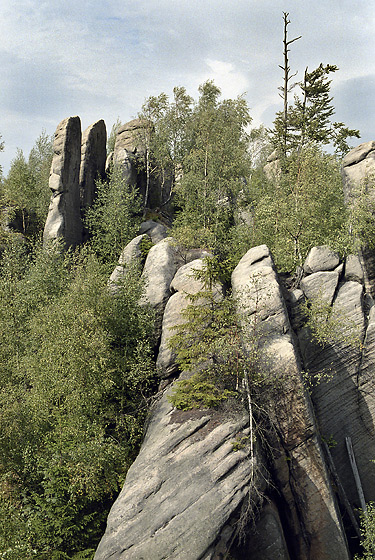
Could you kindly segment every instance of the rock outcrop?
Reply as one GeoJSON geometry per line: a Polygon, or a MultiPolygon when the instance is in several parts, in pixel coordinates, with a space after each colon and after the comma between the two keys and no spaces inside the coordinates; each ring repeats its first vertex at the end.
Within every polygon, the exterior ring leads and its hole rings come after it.
{"type": "MultiPolygon", "coordinates": [[[[164,393],[151,412],[151,417],[140,453],[128,473],[124,487],[110,513],[106,532],[96,552],[95,560],[103,560],[109,558],[116,560],[162,559],[213,560],[227,552],[244,499],[257,503],[259,491],[265,486],[266,471],[260,449],[250,458],[248,446],[238,450],[234,448],[235,439],[249,434],[248,415],[241,406],[231,410],[197,410],[182,412],[173,408],[168,399],[173,389],[173,384],[164,393]],[[251,477],[252,471],[256,472],[256,479],[251,477]]],[[[201,268],[201,262],[194,261],[179,269],[171,283],[177,291],[169,300],[174,307],[173,297],[182,296],[186,306],[185,292],[196,293],[202,285],[190,276],[193,268],[201,268]]],[[[154,284],[154,276],[162,280],[161,284],[167,287],[166,276],[149,265],[147,270],[150,286],[154,284]]],[[[159,243],[152,261],[159,261],[156,256],[160,251],[165,252],[170,245],[168,239],[159,243]]],[[[170,318],[163,322],[163,333],[168,339],[170,326],[170,318]]],[[[163,287],[157,300],[164,301],[166,292],[163,287]]],[[[178,311],[184,306],[178,306],[173,319],[178,322],[178,311]]],[[[164,353],[163,342],[159,352],[164,353]]],[[[158,362],[167,363],[165,357],[158,362]]],[[[174,359],[169,357],[169,365],[174,359]]]]}
{"type": "MultiPolygon", "coordinates": [[[[351,199],[366,180],[375,178],[375,141],[363,143],[349,152],[344,158],[342,172],[345,198],[347,203],[350,204],[351,199]]],[[[366,291],[374,296],[375,294],[375,250],[364,246],[360,253],[361,262],[363,266],[366,291]]],[[[375,195],[374,186],[374,182],[370,181],[365,187],[366,196],[372,201],[375,195]]]]}
{"type": "Polygon", "coordinates": [[[156,208],[164,205],[169,201],[171,196],[172,178],[167,169],[160,173],[155,173],[155,169],[151,172],[147,173],[146,166],[153,163],[148,161],[147,142],[150,135],[150,123],[141,119],[135,119],[118,128],[112,160],[115,165],[121,166],[124,179],[130,184],[136,186],[140,194],[145,207],[150,208],[156,208]]]}
{"type": "Polygon", "coordinates": [[[332,316],[336,321],[332,338],[323,345],[314,342],[311,335],[306,328],[299,329],[299,339],[305,368],[311,380],[314,407],[323,437],[331,443],[331,453],[338,476],[353,509],[361,507],[346,444],[346,437],[351,438],[355,456],[366,501],[373,501],[375,497],[375,472],[373,468],[373,460],[375,456],[375,395],[369,385],[371,367],[369,359],[373,351],[372,345],[373,315],[372,308],[368,319],[364,296],[363,277],[357,256],[349,256],[345,264],[345,272],[337,276],[335,289],[331,283],[326,291],[322,281],[321,292],[306,290],[307,283],[313,276],[321,278],[323,274],[335,274],[335,272],[316,272],[306,277],[300,284],[307,298],[323,298],[332,305],[332,316]]]}
{"type": "Polygon", "coordinates": [[[266,245],[249,250],[238,264],[232,275],[233,290],[239,301],[241,311],[251,323],[251,337],[243,343],[252,357],[255,344],[259,358],[258,368],[262,368],[271,380],[270,408],[269,413],[278,437],[271,438],[273,443],[273,463],[278,487],[288,505],[288,510],[283,511],[292,535],[293,551],[296,558],[303,559],[315,558],[320,559],[349,558],[345,538],[341,526],[319,439],[312,408],[304,388],[299,360],[293,338],[286,307],[270,253],[266,245]]]}
{"type": "Polygon", "coordinates": [[[87,128],[82,135],[81,152],[81,159],[79,181],[81,208],[86,209],[91,206],[96,196],[96,180],[104,178],[105,174],[106,150],[107,135],[104,120],[99,120],[87,128]]]}
{"type": "MultiPolygon", "coordinates": [[[[217,560],[229,552],[234,559],[288,560],[292,558],[322,560],[349,559],[347,546],[319,439],[319,434],[309,398],[303,387],[299,357],[276,272],[268,248],[263,246],[250,250],[241,260],[232,277],[233,287],[247,316],[254,322],[261,360],[259,367],[264,368],[276,389],[265,398],[270,402],[268,410],[274,429],[268,438],[272,448],[270,471],[272,475],[271,482],[260,440],[255,443],[253,456],[248,445],[236,450],[233,442],[250,433],[248,412],[240,406],[218,410],[206,409],[182,412],[174,409],[168,399],[174,386],[169,384],[153,407],[141,451],[128,473],[122,492],[110,512],[106,531],[95,555],[95,560],[183,559],[188,560],[217,560]],[[245,541],[241,544],[234,539],[242,512],[247,508],[254,514],[256,506],[262,509],[254,530],[254,518],[242,519],[245,541]],[[280,493],[276,502],[270,498],[269,505],[261,506],[260,494],[272,496],[275,487],[280,493]]],[[[167,342],[172,325],[179,323],[188,293],[198,293],[200,282],[190,277],[192,269],[201,267],[198,260],[179,268],[176,274],[162,274],[149,264],[147,274],[150,288],[158,277],[163,289],[158,289],[157,306],[169,299],[164,312],[162,340],[158,360],[162,377],[178,374],[173,355],[168,349],[167,342]]],[[[168,238],[158,244],[158,251],[165,252],[170,243],[168,238]]],[[[167,255],[160,259],[152,255],[151,262],[169,262],[167,255]]],[[[250,342],[249,353],[254,349],[250,342]]]]}
{"type": "Polygon", "coordinates": [[[76,246],[82,242],[82,224],[80,210],[79,174],[81,158],[81,127],[80,120],[77,116],[65,119],[59,124],[55,133],[53,150],[54,151],[49,181],[49,186],[52,192],[51,200],[44,230],[44,242],[58,239],[62,239],[66,247],[76,246]]]}

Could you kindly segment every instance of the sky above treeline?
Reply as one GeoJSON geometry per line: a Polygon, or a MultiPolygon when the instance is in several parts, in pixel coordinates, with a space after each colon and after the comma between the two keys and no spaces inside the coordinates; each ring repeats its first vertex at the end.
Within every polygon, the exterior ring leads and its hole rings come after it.
{"type": "Polygon", "coordinates": [[[245,93],[255,127],[262,123],[271,127],[276,112],[282,108],[278,88],[282,84],[283,12],[289,12],[289,38],[303,36],[289,47],[291,72],[299,71],[295,80],[302,80],[306,65],[311,71],[321,63],[337,65],[340,70],[333,75],[332,90],[336,112],[335,119],[361,131],[361,140],[353,139],[353,145],[375,139],[375,2],[337,0],[185,0],[0,0],[0,60],[1,76],[0,99],[0,132],[6,148],[0,155],[0,164],[6,174],[18,147],[27,155],[43,129],[49,134],[53,134],[59,122],[69,116],[80,115],[83,129],[102,117],[106,121],[108,133],[118,117],[124,123],[136,117],[146,97],[164,92],[172,96],[173,86],[184,86],[189,94],[197,98],[199,85],[211,78],[221,88],[223,97],[235,97],[245,93]]]}

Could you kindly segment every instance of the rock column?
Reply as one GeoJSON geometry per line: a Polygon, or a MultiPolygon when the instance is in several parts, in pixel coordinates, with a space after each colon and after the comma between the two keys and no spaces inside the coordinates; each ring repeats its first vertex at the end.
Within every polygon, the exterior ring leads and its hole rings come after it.
{"type": "Polygon", "coordinates": [[[52,192],[51,200],[43,237],[45,243],[58,239],[62,240],[66,248],[80,244],[82,240],[82,224],[80,212],[79,176],[81,156],[81,125],[79,117],[75,116],[62,120],[56,129],[54,141],[54,152],[49,181],[49,186],[52,192]]]}

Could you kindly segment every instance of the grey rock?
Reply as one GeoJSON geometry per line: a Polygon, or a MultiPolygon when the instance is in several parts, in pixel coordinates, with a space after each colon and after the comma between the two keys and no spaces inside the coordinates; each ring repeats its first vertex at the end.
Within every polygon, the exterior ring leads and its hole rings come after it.
{"type": "Polygon", "coordinates": [[[247,542],[241,548],[242,557],[247,558],[251,558],[251,560],[291,560],[288,551],[278,510],[273,502],[269,502],[264,505],[255,527],[249,530],[250,536],[247,542]]]}
{"type": "Polygon", "coordinates": [[[299,359],[294,343],[285,305],[271,256],[266,247],[250,249],[241,260],[232,274],[232,285],[234,293],[239,299],[239,308],[244,321],[250,322],[250,333],[255,331],[255,336],[243,340],[251,356],[255,345],[258,350],[258,369],[265,371],[268,379],[273,379],[276,387],[273,397],[267,395],[270,403],[269,416],[277,428],[278,436],[272,443],[274,450],[273,461],[279,488],[290,509],[287,520],[296,558],[348,559],[349,557],[324,459],[319,443],[318,432],[309,398],[304,389],[299,359]],[[303,538],[306,531],[309,535],[309,543],[303,538]],[[304,504],[300,509],[298,503],[304,504]]]}
{"type": "Polygon", "coordinates": [[[144,156],[146,148],[145,145],[145,127],[148,123],[141,119],[134,119],[119,127],[116,136],[115,149],[115,153],[122,149],[123,149],[134,154],[138,153],[140,155],[144,156]]]}
{"type": "Polygon", "coordinates": [[[108,281],[108,285],[111,291],[114,292],[119,288],[119,285],[124,278],[126,273],[126,269],[128,265],[133,264],[137,262],[141,262],[142,256],[140,248],[142,242],[144,238],[148,238],[149,237],[145,234],[138,236],[128,243],[121,253],[119,258],[118,263],[111,275],[108,281]]]}
{"type": "Polygon", "coordinates": [[[66,248],[80,244],[82,240],[82,224],[80,211],[79,175],[81,155],[81,127],[80,120],[77,116],[65,119],[59,123],[55,133],[53,150],[54,150],[50,173],[49,184],[52,194],[43,237],[45,243],[58,239],[62,240],[66,248]]]}
{"type": "Polygon", "coordinates": [[[114,153],[112,150],[108,155],[106,159],[105,166],[105,173],[107,176],[110,172],[112,166],[113,166],[114,153]]]}
{"type": "Polygon", "coordinates": [[[308,254],[304,264],[304,269],[305,273],[309,274],[321,271],[329,271],[333,270],[338,266],[340,262],[339,255],[335,252],[331,250],[328,246],[318,246],[312,248],[308,254]]]}
{"type": "Polygon", "coordinates": [[[179,370],[177,365],[175,352],[169,347],[169,341],[175,332],[175,328],[185,322],[182,313],[186,308],[190,302],[184,293],[180,292],[175,292],[169,299],[166,305],[165,310],[163,315],[161,339],[156,364],[160,377],[164,379],[176,374],[179,370]]]}
{"type": "Polygon", "coordinates": [[[106,128],[104,120],[99,120],[87,128],[82,135],[81,152],[81,160],[79,182],[80,187],[81,207],[86,209],[92,205],[96,195],[96,181],[105,176],[106,150],[106,128]]]}
{"type": "Polygon", "coordinates": [[[362,266],[359,257],[356,255],[348,255],[345,261],[345,280],[350,281],[354,281],[358,282],[362,284],[364,283],[364,274],[362,266]]]}
{"type": "Polygon", "coordinates": [[[142,274],[144,280],[146,285],[145,290],[145,294],[142,301],[144,303],[150,304],[155,311],[156,320],[155,321],[155,332],[157,337],[160,337],[162,320],[165,306],[171,294],[170,289],[170,285],[177,269],[177,263],[176,250],[173,244],[174,240],[170,237],[164,239],[152,247],[147,256],[142,274]]]}
{"type": "Polygon", "coordinates": [[[305,297],[301,289],[297,288],[290,291],[285,294],[287,306],[292,327],[295,330],[301,327],[305,321],[301,306],[305,300],[305,297]]]}
{"type": "MultiPolygon", "coordinates": [[[[166,378],[176,373],[178,369],[175,359],[175,354],[169,346],[170,337],[175,333],[175,327],[182,324],[187,320],[181,314],[191,302],[189,295],[194,295],[203,290],[204,286],[202,282],[193,276],[193,271],[202,269],[203,263],[202,259],[197,259],[179,268],[171,282],[170,289],[176,292],[169,299],[163,315],[161,340],[156,364],[161,378],[166,378]]],[[[215,286],[217,298],[222,297],[222,291],[220,286],[215,286]]],[[[197,300],[195,305],[204,304],[204,301],[197,300]]]]}
{"type": "MultiPolygon", "coordinates": [[[[367,178],[375,176],[375,142],[368,142],[357,147],[344,158],[344,162],[342,170],[344,193],[347,204],[350,204],[351,199],[360,186],[367,178]]],[[[364,280],[366,291],[375,296],[375,250],[368,247],[363,247],[360,252],[359,256],[364,272],[364,280]]],[[[365,188],[370,201],[374,196],[374,189],[371,184],[365,188]]]]}
{"type": "Polygon", "coordinates": [[[171,283],[170,287],[171,291],[176,292],[184,292],[188,294],[196,294],[204,288],[202,281],[195,277],[194,272],[202,270],[204,264],[202,259],[196,259],[180,267],[176,273],[171,283]]]}
{"type": "MultiPolygon", "coordinates": [[[[234,413],[226,417],[211,410],[184,412],[174,410],[167,398],[169,391],[157,404],[153,411],[141,451],[128,472],[124,486],[109,515],[106,532],[95,554],[95,560],[139,560],[143,558],[149,560],[175,559],[198,560],[202,558],[212,558],[212,554],[208,554],[215,546],[218,537],[234,512],[249,491],[249,479],[252,465],[257,473],[257,487],[262,488],[263,467],[258,454],[251,464],[248,448],[234,451],[232,443],[236,436],[245,432],[248,419],[246,414],[234,413]]],[[[256,496],[250,496],[251,500],[257,501],[256,496]]]]}
{"type": "Polygon", "coordinates": [[[375,150],[375,141],[368,141],[370,142],[362,143],[356,147],[351,150],[343,159],[342,163],[344,167],[350,166],[358,163],[367,157],[370,152],[375,150]]]}
{"type": "Polygon", "coordinates": [[[125,182],[130,185],[136,186],[137,182],[137,163],[136,159],[132,153],[122,148],[118,149],[115,148],[112,161],[113,165],[121,167],[122,177],[125,182]]]}
{"type": "Polygon", "coordinates": [[[360,507],[360,504],[346,447],[345,438],[351,437],[366,501],[375,500],[375,475],[372,463],[375,452],[374,426],[375,416],[375,395],[370,388],[369,379],[373,383],[373,364],[369,364],[373,357],[373,312],[371,311],[367,331],[365,331],[365,319],[363,307],[363,286],[355,281],[348,281],[340,285],[333,307],[332,315],[338,318],[342,331],[346,336],[327,344],[323,347],[314,344],[305,332],[299,333],[305,366],[312,380],[312,397],[316,414],[324,437],[336,442],[330,450],[341,482],[353,508],[360,507]]]}
{"type": "Polygon", "coordinates": [[[158,222],[151,220],[142,223],[140,227],[139,234],[147,234],[151,239],[154,244],[155,244],[162,240],[166,238],[168,234],[166,226],[158,222]]]}
{"type": "Polygon", "coordinates": [[[317,272],[306,277],[301,282],[301,288],[303,292],[308,299],[320,299],[331,304],[333,300],[339,281],[339,273],[335,270],[330,272],[317,272]]]}

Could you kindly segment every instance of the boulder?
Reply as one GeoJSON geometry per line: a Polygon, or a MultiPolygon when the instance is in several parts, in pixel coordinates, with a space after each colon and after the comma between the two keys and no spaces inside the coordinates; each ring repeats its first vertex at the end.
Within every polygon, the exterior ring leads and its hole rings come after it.
{"type": "Polygon", "coordinates": [[[82,135],[81,152],[81,160],[79,180],[80,195],[82,208],[86,209],[92,205],[96,195],[96,181],[104,177],[105,173],[106,153],[106,140],[107,142],[106,128],[104,120],[99,120],[87,128],[82,135]]]}
{"type": "Polygon", "coordinates": [[[82,240],[82,225],[80,209],[79,175],[81,155],[81,126],[79,116],[67,118],[60,122],[55,132],[53,150],[54,150],[50,173],[49,184],[52,194],[43,237],[45,243],[61,238],[66,248],[80,244],[82,240]]]}
{"type": "Polygon", "coordinates": [[[343,159],[342,163],[344,167],[348,167],[356,164],[360,162],[366,158],[370,153],[370,152],[375,151],[375,141],[368,141],[370,142],[362,143],[356,147],[351,150],[343,159]]]}
{"type": "MultiPolygon", "coordinates": [[[[349,205],[350,199],[358,188],[367,178],[375,176],[375,142],[371,141],[360,145],[346,155],[343,161],[342,173],[345,198],[349,205]]],[[[375,294],[375,250],[367,247],[363,247],[359,255],[364,272],[364,280],[366,291],[374,296],[375,294]]],[[[375,194],[373,183],[366,186],[366,194],[372,201],[372,208],[375,194]]]]}
{"type": "MultiPolygon", "coordinates": [[[[194,278],[194,270],[198,270],[202,269],[203,263],[202,259],[196,259],[178,269],[171,283],[170,288],[172,292],[176,292],[169,299],[164,312],[162,324],[162,331],[159,351],[156,363],[159,373],[162,378],[166,378],[178,372],[178,367],[175,361],[175,354],[169,346],[170,337],[175,333],[175,327],[182,324],[187,320],[181,314],[191,302],[189,295],[195,295],[205,288],[201,280],[194,278]]],[[[222,291],[220,286],[215,286],[217,297],[221,297],[222,291]]]]}
{"type": "Polygon", "coordinates": [[[170,338],[175,334],[175,327],[183,324],[185,320],[182,315],[183,309],[184,311],[190,302],[184,293],[180,292],[175,292],[169,299],[165,308],[162,324],[161,339],[156,364],[159,376],[164,379],[176,374],[179,370],[176,360],[175,352],[169,347],[170,338]]]}
{"type": "Polygon", "coordinates": [[[292,335],[286,308],[270,253],[266,246],[251,249],[241,260],[232,274],[232,285],[235,296],[239,299],[239,309],[244,321],[250,321],[250,337],[244,339],[245,347],[256,362],[258,371],[263,371],[266,378],[270,380],[267,397],[269,403],[268,414],[277,434],[272,440],[274,472],[277,486],[287,505],[283,514],[283,524],[288,526],[289,539],[292,543],[294,557],[301,559],[349,559],[345,536],[342,530],[333,493],[319,442],[318,432],[309,397],[304,388],[299,358],[292,335]]]}
{"type": "Polygon", "coordinates": [[[320,299],[328,303],[332,303],[339,281],[339,273],[335,270],[330,272],[317,272],[308,276],[301,281],[301,288],[305,296],[309,299],[320,299]]]}
{"type": "Polygon", "coordinates": [[[364,284],[364,274],[360,259],[357,255],[348,255],[345,261],[345,270],[344,277],[346,281],[355,281],[364,284]]]}
{"type": "Polygon", "coordinates": [[[144,157],[146,150],[145,129],[147,126],[147,122],[138,118],[132,120],[118,128],[116,136],[115,149],[115,155],[119,150],[123,149],[134,154],[138,154],[144,157]]]}
{"type": "Polygon", "coordinates": [[[171,294],[170,289],[170,285],[177,269],[177,259],[176,250],[173,244],[173,239],[169,237],[162,240],[151,248],[147,256],[142,274],[144,280],[146,285],[145,292],[142,302],[151,305],[155,312],[155,331],[157,339],[160,336],[162,320],[165,306],[171,294]]]}
{"type": "Polygon", "coordinates": [[[155,244],[162,240],[166,238],[168,234],[166,226],[160,222],[156,222],[152,220],[148,220],[142,223],[140,227],[139,234],[147,234],[151,239],[154,244],[155,244]]]}
{"type": "Polygon", "coordinates": [[[204,264],[202,259],[196,259],[184,265],[179,268],[176,273],[171,283],[170,287],[172,292],[183,292],[191,295],[196,294],[204,289],[202,281],[197,278],[194,273],[198,271],[202,270],[204,264]]]}
{"type": "Polygon", "coordinates": [[[158,173],[155,170],[147,176],[146,167],[147,141],[150,131],[151,123],[143,119],[135,119],[119,127],[117,131],[113,157],[113,163],[121,166],[124,179],[130,184],[136,186],[145,206],[150,209],[155,209],[165,205],[170,201],[173,179],[173,175],[170,169],[164,169],[158,173]]]}
{"type": "Polygon", "coordinates": [[[148,239],[148,235],[144,234],[138,236],[128,243],[121,253],[119,258],[118,263],[111,275],[108,281],[108,285],[112,292],[117,290],[119,284],[124,277],[126,272],[126,267],[132,263],[138,262],[140,263],[142,259],[142,255],[140,247],[143,239],[148,239]]]}
{"type": "Polygon", "coordinates": [[[321,271],[329,271],[333,270],[338,266],[340,262],[339,255],[335,252],[331,250],[328,246],[319,246],[317,247],[313,247],[308,254],[303,267],[306,274],[309,274],[321,271]]]}

